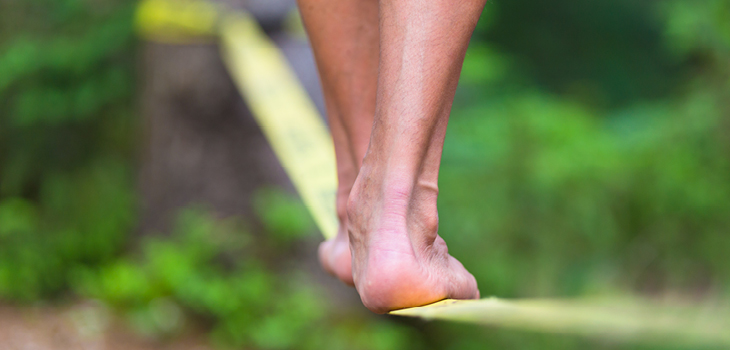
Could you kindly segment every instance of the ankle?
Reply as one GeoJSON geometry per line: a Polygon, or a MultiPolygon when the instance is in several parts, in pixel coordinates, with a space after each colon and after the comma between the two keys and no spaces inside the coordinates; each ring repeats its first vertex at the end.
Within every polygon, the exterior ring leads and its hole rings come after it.
{"type": "Polygon", "coordinates": [[[376,200],[383,203],[389,203],[395,206],[406,208],[411,200],[414,190],[415,182],[409,174],[401,171],[393,171],[382,166],[364,163],[350,191],[346,207],[348,212],[352,209],[356,209],[361,200],[365,199],[376,200]]]}
{"type": "Polygon", "coordinates": [[[352,185],[342,186],[344,185],[339,185],[336,194],[336,208],[336,212],[340,225],[346,223],[347,219],[347,206],[349,197],[352,189],[352,185]]]}
{"type": "Polygon", "coordinates": [[[348,221],[360,232],[377,230],[379,225],[364,225],[363,220],[368,220],[372,223],[377,222],[388,223],[391,229],[397,228],[420,233],[429,236],[436,234],[438,227],[438,219],[437,204],[438,188],[435,182],[422,181],[413,175],[383,172],[364,166],[350,193],[347,204],[348,221]]]}

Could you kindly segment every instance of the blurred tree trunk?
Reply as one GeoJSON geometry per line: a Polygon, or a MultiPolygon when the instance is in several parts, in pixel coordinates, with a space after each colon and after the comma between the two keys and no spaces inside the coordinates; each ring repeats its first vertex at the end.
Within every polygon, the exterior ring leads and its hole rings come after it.
{"type": "MultiPolygon", "coordinates": [[[[204,203],[221,216],[238,215],[257,226],[251,205],[251,199],[257,189],[264,186],[280,186],[291,189],[290,183],[228,74],[219,55],[218,47],[214,44],[174,45],[147,43],[143,49],[142,90],[142,104],[146,144],[142,159],[140,181],[143,208],[140,231],[167,231],[172,218],[179,209],[193,203],[204,203]]],[[[232,9],[245,8],[253,14],[280,46],[317,105],[322,106],[319,84],[311,51],[304,40],[292,38],[281,31],[281,24],[294,5],[294,0],[220,0],[232,9]]]]}
{"type": "Polygon", "coordinates": [[[216,45],[168,45],[148,42],[143,50],[143,87],[142,102],[146,145],[142,159],[140,181],[143,208],[140,232],[167,231],[175,213],[181,208],[194,203],[204,203],[221,216],[239,215],[253,222],[251,199],[256,189],[267,185],[290,186],[285,174],[230,78],[222,62],[216,45]]]}
{"type": "MultiPolygon", "coordinates": [[[[254,231],[260,231],[261,226],[253,211],[252,198],[257,189],[266,186],[280,186],[294,193],[293,187],[231,79],[220,57],[216,44],[172,45],[146,42],[142,51],[141,101],[145,132],[139,179],[141,205],[139,233],[169,233],[177,211],[196,202],[206,205],[220,217],[235,216],[244,218],[254,231]]],[[[321,113],[324,105],[314,59],[305,39],[293,37],[279,30],[274,11],[262,11],[253,6],[252,10],[284,54],[321,113]]],[[[292,259],[320,283],[329,287],[331,302],[341,305],[357,305],[359,298],[352,288],[343,288],[337,280],[325,275],[317,263],[316,247],[321,238],[314,235],[294,255],[280,256],[275,259],[292,259]]],[[[259,7],[270,1],[272,6],[280,0],[260,0],[259,7]]]]}

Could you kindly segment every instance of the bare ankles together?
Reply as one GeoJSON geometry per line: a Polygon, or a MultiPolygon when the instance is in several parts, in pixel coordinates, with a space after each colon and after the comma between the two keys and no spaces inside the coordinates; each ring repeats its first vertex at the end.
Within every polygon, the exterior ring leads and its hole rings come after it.
{"type": "Polygon", "coordinates": [[[413,184],[406,186],[383,186],[384,178],[366,171],[360,175],[368,174],[368,179],[358,178],[348,200],[348,230],[352,255],[353,280],[365,306],[376,313],[383,313],[391,310],[428,304],[447,298],[477,298],[479,294],[475,279],[459,262],[448,254],[447,246],[438,234],[438,216],[436,208],[436,194],[434,189],[413,184]]]}
{"type": "Polygon", "coordinates": [[[437,186],[441,154],[450,111],[468,43],[486,0],[453,1],[449,0],[378,1],[344,0],[298,0],[303,20],[311,41],[321,78],[329,122],[333,137],[340,185],[337,204],[341,223],[337,237],[320,245],[319,256],[324,269],[346,283],[355,285],[365,306],[376,312],[427,304],[446,298],[475,298],[479,296],[475,279],[457,260],[450,256],[445,241],[438,235],[437,186]],[[349,198],[344,206],[343,197],[349,198]]]}

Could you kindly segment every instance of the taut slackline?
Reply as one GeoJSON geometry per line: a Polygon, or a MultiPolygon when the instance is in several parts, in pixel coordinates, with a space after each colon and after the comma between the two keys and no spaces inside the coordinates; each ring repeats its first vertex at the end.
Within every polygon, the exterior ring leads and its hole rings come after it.
{"type": "MultiPolygon", "coordinates": [[[[147,40],[172,44],[211,41],[219,42],[222,56],[233,80],[325,238],[335,237],[338,225],[334,205],[336,178],[334,150],[329,133],[318,112],[281,53],[249,14],[239,11],[227,11],[218,5],[204,1],[162,0],[143,0],[139,6],[136,19],[139,34],[147,40]]],[[[724,305],[664,304],[642,299],[555,299],[525,299],[507,300],[492,298],[466,301],[446,300],[430,305],[394,311],[389,314],[435,320],[446,320],[537,331],[572,334],[631,341],[669,342],[676,344],[730,345],[730,310],[724,305]]]]}

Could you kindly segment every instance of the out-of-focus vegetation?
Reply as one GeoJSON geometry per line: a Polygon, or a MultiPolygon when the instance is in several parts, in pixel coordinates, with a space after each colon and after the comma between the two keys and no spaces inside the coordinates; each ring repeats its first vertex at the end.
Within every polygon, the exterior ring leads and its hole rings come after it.
{"type": "MultiPolygon", "coordinates": [[[[632,59],[660,49],[649,46],[635,52],[612,53],[619,50],[633,50],[632,42],[620,46],[610,41],[602,46],[608,55],[629,57],[618,65],[645,72],[672,61],[677,75],[661,79],[682,81],[664,90],[672,92],[657,99],[638,99],[614,109],[595,103],[581,92],[562,94],[550,93],[510,79],[521,69],[517,63],[536,56],[518,56],[518,50],[504,51],[490,41],[474,41],[463,72],[462,103],[457,104],[446,146],[441,182],[441,230],[454,251],[477,276],[485,292],[502,296],[563,296],[619,289],[652,293],[671,290],[697,295],[730,295],[730,264],[726,257],[730,247],[730,157],[730,5],[729,1],[667,1],[651,8],[664,22],[664,32],[657,33],[663,56],[659,62],[632,59]],[[492,70],[484,70],[482,63],[488,62],[492,70]]],[[[620,96],[624,90],[653,84],[641,74],[625,86],[614,86],[599,76],[591,80],[595,90],[585,92],[606,96],[620,96]]],[[[573,39],[566,33],[551,46],[563,47],[573,39]]],[[[618,27],[636,25],[628,15],[618,27]]],[[[576,60],[571,51],[563,53],[566,61],[576,60]]],[[[604,66],[600,59],[592,69],[599,72],[604,66]]],[[[480,34],[489,36],[490,28],[481,28],[480,34]]],[[[590,25],[604,26],[602,17],[590,25]]],[[[585,63],[576,68],[567,74],[577,74],[585,63]]],[[[643,42],[648,33],[635,33],[643,42]]],[[[604,69],[618,69],[614,62],[604,69]]],[[[633,11],[643,13],[642,4],[633,11]]],[[[603,41],[598,32],[594,40],[603,41]]]]}
{"type": "Polygon", "coordinates": [[[134,224],[134,199],[131,157],[137,141],[132,138],[135,121],[132,110],[134,63],[132,26],[130,19],[134,5],[128,1],[107,1],[101,2],[34,0],[30,1],[3,1],[0,5],[0,293],[3,297],[28,301],[60,294],[68,288],[71,275],[78,266],[108,262],[124,249],[134,224]]]}
{"type": "MultiPolygon", "coordinates": [[[[730,72],[730,0],[605,1],[594,2],[515,0],[489,2],[468,53],[443,156],[440,204],[441,231],[453,253],[477,276],[483,294],[504,297],[553,297],[637,292],[652,295],[679,293],[696,298],[730,298],[730,72]]],[[[344,315],[333,309],[317,286],[292,266],[273,263],[271,256],[287,256],[313,229],[299,202],[280,192],[265,192],[254,201],[269,238],[251,234],[233,219],[222,221],[197,208],[182,212],[171,237],[135,239],[134,155],[140,142],[134,105],[135,43],[131,25],[134,2],[125,0],[15,0],[0,2],[0,296],[3,300],[27,302],[72,297],[95,298],[115,307],[142,332],[157,336],[173,336],[185,328],[185,320],[196,319],[211,330],[211,338],[220,345],[267,349],[412,349],[554,348],[617,347],[563,336],[527,334],[452,324],[403,325],[386,319],[344,315]]]]}
{"type": "Polygon", "coordinates": [[[293,261],[272,261],[272,257],[290,255],[304,234],[312,234],[312,223],[302,205],[280,191],[265,191],[257,199],[260,210],[275,214],[263,218],[269,237],[263,240],[256,240],[234,220],[217,220],[199,208],[182,211],[172,237],[145,239],[141,253],[122,257],[113,263],[81,270],[73,284],[76,294],[102,300],[127,314],[132,325],[142,333],[151,336],[173,336],[182,332],[191,316],[208,324],[212,343],[225,347],[274,349],[400,349],[418,345],[418,340],[413,331],[391,322],[374,322],[359,315],[344,315],[327,303],[322,290],[297,269],[293,261]]]}

